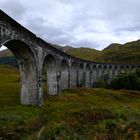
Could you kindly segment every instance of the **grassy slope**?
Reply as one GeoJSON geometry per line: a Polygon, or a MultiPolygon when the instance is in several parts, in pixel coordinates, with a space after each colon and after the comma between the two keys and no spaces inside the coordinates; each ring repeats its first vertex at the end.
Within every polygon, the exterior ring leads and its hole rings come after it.
{"type": "Polygon", "coordinates": [[[1,57],[5,57],[5,56],[9,57],[13,56],[13,52],[12,54],[9,50],[5,49],[7,50],[0,51],[0,59],[1,57]]]}
{"type": "Polygon", "coordinates": [[[86,48],[70,48],[65,52],[67,53],[73,56],[74,56],[87,60],[93,60],[93,61],[100,57],[100,51],[94,49],[86,48]]]}
{"type": "Polygon", "coordinates": [[[63,91],[62,96],[44,97],[44,106],[40,107],[25,106],[19,105],[19,75],[17,70],[9,68],[10,67],[0,66],[0,136],[4,137],[11,140],[21,139],[32,140],[36,139],[37,132],[45,125],[45,129],[42,134],[40,140],[54,139],[81,140],[89,140],[93,139],[98,140],[118,139],[127,139],[132,140],[132,136],[135,140],[139,140],[140,129],[140,91],[118,91],[102,89],[76,89],[63,91]]]}
{"type": "Polygon", "coordinates": [[[82,58],[93,61],[109,62],[130,63],[140,63],[140,40],[136,41],[135,41],[124,44],[125,45],[115,44],[115,43],[108,46],[108,47],[101,51],[93,50],[95,49],[81,48],[75,49],[73,48],[68,50],[67,53],[77,57],[82,58]]]}
{"type": "MultiPolygon", "coordinates": [[[[93,61],[106,62],[126,63],[140,63],[140,40],[136,41],[135,41],[127,43],[123,45],[115,43],[110,45],[106,48],[104,50],[100,51],[94,49],[86,48],[73,48],[68,46],[67,48],[63,48],[64,51],[69,54],[80,58],[93,61]]],[[[11,57],[11,53],[7,50],[5,50],[1,52],[0,53],[0,64],[6,63],[7,64],[12,63],[10,64],[14,65],[18,63],[11,57]],[[1,57],[5,57],[3,56],[7,57],[5,59],[1,57]]],[[[59,45],[55,45],[56,47],[59,45]]],[[[59,47],[60,49],[60,46],[59,47]]]]}

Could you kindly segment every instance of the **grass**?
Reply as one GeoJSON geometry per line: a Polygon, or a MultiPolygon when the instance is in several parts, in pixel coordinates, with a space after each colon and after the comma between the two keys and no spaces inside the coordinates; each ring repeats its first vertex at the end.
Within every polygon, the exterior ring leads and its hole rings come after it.
{"type": "Polygon", "coordinates": [[[113,90],[101,89],[89,89],[81,88],[68,90],[64,90],[60,96],[45,96],[44,101],[44,106],[40,107],[26,106],[19,105],[19,98],[20,100],[19,91],[19,71],[10,67],[0,66],[0,139],[9,140],[33,140],[37,139],[37,135],[40,130],[44,125],[45,128],[41,134],[40,140],[139,140],[140,138],[140,91],[113,90]]]}

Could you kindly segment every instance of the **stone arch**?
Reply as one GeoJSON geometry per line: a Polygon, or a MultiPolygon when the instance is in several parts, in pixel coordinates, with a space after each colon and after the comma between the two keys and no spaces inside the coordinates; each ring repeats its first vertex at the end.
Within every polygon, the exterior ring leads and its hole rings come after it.
{"type": "MultiPolygon", "coordinates": [[[[140,69],[140,66],[137,66],[137,69],[140,69]]],[[[130,68],[130,67],[129,66],[129,68],[130,68]]]]}
{"type": "Polygon", "coordinates": [[[125,70],[128,75],[130,71],[130,69],[128,65],[127,65],[126,64],[125,70]]]}
{"type": "Polygon", "coordinates": [[[134,73],[136,69],[134,65],[132,65],[131,68],[131,73],[134,73]]]}
{"type": "Polygon", "coordinates": [[[52,54],[48,54],[45,58],[44,60],[44,64],[46,72],[46,78],[47,84],[46,82],[47,92],[46,90],[47,95],[57,95],[58,93],[58,89],[57,74],[57,63],[55,58],[52,54]]]}
{"type": "Polygon", "coordinates": [[[121,74],[124,74],[125,72],[125,66],[121,65],[120,68],[121,74]]]}
{"type": "Polygon", "coordinates": [[[82,62],[79,66],[78,73],[78,84],[81,88],[82,87],[86,84],[83,83],[85,83],[84,72],[84,64],[82,62]]]}
{"type": "Polygon", "coordinates": [[[113,66],[111,65],[109,65],[109,83],[113,78],[113,66]]]}
{"type": "Polygon", "coordinates": [[[60,81],[61,85],[61,89],[67,89],[68,87],[68,79],[69,81],[68,76],[68,72],[69,70],[68,63],[64,58],[61,62],[61,76],[60,81]]]}
{"type": "Polygon", "coordinates": [[[93,88],[94,86],[97,81],[98,76],[97,75],[97,66],[95,65],[93,65],[92,72],[92,80],[93,78],[92,83],[93,88]]]}
{"type": "Polygon", "coordinates": [[[108,83],[108,69],[107,65],[104,65],[103,68],[103,79],[104,83],[108,83]]]}
{"type": "Polygon", "coordinates": [[[87,64],[85,70],[85,87],[90,87],[91,85],[91,76],[90,72],[91,72],[89,64],[87,64]]]}
{"type": "Polygon", "coordinates": [[[98,77],[98,81],[101,81],[102,79],[102,66],[100,65],[98,65],[98,75],[97,73],[98,77]]]}
{"type": "Polygon", "coordinates": [[[73,88],[77,87],[77,66],[76,62],[73,62],[71,66],[71,87],[73,88]]]}
{"type": "Polygon", "coordinates": [[[114,73],[113,71],[114,74],[112,75],[117,76],[119,74],[119,70],[118,66],[115,65],[114,68],[114,73]]]}
{"type": "Polygon", "coordinates": [[[9,40],[3,43],[2,45],[6,46],[14,55],[16,58],[19,64],[20,72],[20,81],[21,85],[20,90],[20,103],[26,105],[30,105],[28,104],[35,105],[41,105],[42,103],[42,98],[39,98],[39,91],[38,86],[39,88],[38,80],[38,76],[36,58],[37,60],[35,53],[31,48],[30,45],[29,45],[24,42],[20,40],[12,39],[14,40],[9,40]]]}

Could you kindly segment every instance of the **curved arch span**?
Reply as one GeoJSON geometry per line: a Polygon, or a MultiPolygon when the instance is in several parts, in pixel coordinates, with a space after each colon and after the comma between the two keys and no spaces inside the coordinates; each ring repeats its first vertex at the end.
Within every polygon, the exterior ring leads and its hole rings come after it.
{"type": "Polygon", "coordinates": [[[51,54],[49,54],[45,57],[44,62],[44,63],[46,74],[46,82],[47,80],[46,86],[47,90],[46,93],[48,95],[57,95],[58,93],[58,89],[57,74],[57,65],[55,57],[51,54]]]}
{"type": "Polygon", "coordinates": [[[78,86],[83,87],[85,85],[85,81],[83,80],[85,80],[84,75],[84,64],[81,63],[79,66],[78,73],[78,86]]]}
{"type": "Polygon", "coordinates": [[[92,72],[92,87],[95,87],[95,83],[97,82],[98,75],[97,77],[97,66],[95,65],[93,65],[92,72]]]}
{"type": "Polygon", "coordinates": [[[67,89],[68,87],[68,80],[69,82],[68,77],[68,72],[69,70],[68,63],[64,58],[61,63],[61,77],[60,81],[61,85],[61,89],[67,89]]]}
{"type": "Polygon", "coordinates": [[[71,68],[71,87],[73,88],[77,87],[77,66],[76,62],[73,62],[71,68]]]}
{"type": "Polygon", "coordinates": [[[91,80],[90,76],[91,78],[90,72],[90,68],[89,64],[86,65],[85,76],[85,87],[88,87],[89,89],[91,82],[91,81],[90,78],[91,80]]]}
{"type": "Polygon", "coordinates": [[[22,104],[29,105],[27,104],[37,105],[41,105],[42,103],[42,101],[37,97],[39,97],[38,93],[39,93],[37,88],[35,87],[38,87],[37,72],[37,67],[35,53],[31,49],[29,45],[28,45],[24,42],[20,40],[8,40],[10,41],[6,41],[3,45],[5,46],[13,53],[17,60],[19,64],[20,72],[20,81],[21,85],[20,94],[20,103],[22,104]]]}

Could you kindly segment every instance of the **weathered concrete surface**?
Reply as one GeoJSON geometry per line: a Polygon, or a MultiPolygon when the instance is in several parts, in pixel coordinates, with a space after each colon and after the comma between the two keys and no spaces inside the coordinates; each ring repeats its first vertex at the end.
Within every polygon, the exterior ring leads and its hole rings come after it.
{"type": "Polygon", "coordinates": [[[43,68],[45,69],[47,82],[46,83],[47,88],[46,95],[60,95],[61,89],[74,88],[78,86],[87,87],[94,87],[94,84],[98,81],[105,81],[109,82],[112,78],[120,73],[128,72],[133,72],[139,65],[116,64],[110,63],[100,63],[88,61],[76,58],[69,55],[55,48],[50,44],[39,38],[34,34],[19,24],[17,22],[0,10],[0,46],[5,45],[9,49],[10,49],[17,59],[19,63],[20,70],[21,86],[21,90],[20,94],[21,100],[21,104],[27,105],[31,104],[32,105],[43,105],[42,74],[43,68]]]}
{"type": "Polygon", "coordinates": [[[68,78],[69,68],[68,64],[66,60],[62,60],[61,65],[61,78],[60,76],[61,89],[68,89],[68,83],[69,79],[68,78]]]}

